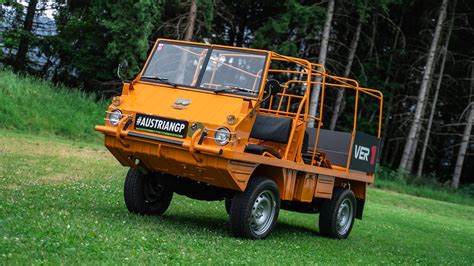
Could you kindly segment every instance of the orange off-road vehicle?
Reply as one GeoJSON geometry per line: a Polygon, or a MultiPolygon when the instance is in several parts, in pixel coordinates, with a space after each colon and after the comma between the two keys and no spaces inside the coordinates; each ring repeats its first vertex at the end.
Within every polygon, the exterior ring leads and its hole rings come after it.
{"type": "Polygon", "coordinates": [[[133,81],[124,83],[121,96],[114,97],[107,112],[105,125],[96,126],[96,130],[105,135],[105,145],[121,164],[130,168],[125,179],[124,191],[125,203],[130,212],[145,215],[162,215],[169,206],[174,192],[201,200],[223,200],[230,219],[230,229],[234,236],[253,239],[264,239],[275,226],[280,208],[293,211],[319,214],[319,230],[321,235],[340,239],[347,238],[351,231],[355,218],[361,219],[368,185],[373,182],[380,135],[383,96],[379,91],[360,87],[356,81],[326,74],[324,67],[303,59],[280,55],[270,51],[160,39],[156,44],[143,69],[133,81]],[[344,132],[325,129],[323,124],[324,98],[329,88],[346,91],[348,101],[353,100],[353,104],[346,104],[345,110],[353,110],[353,123],[344,132]],[[375,100],[381,108],[375,112],[378,125],[376,137],[360,132],[357,123],[362,109],[358,99],[363,96],[375,100]],[[315,89],[318,101],[316,116],[309,115],[311,93],[315,89]]]}

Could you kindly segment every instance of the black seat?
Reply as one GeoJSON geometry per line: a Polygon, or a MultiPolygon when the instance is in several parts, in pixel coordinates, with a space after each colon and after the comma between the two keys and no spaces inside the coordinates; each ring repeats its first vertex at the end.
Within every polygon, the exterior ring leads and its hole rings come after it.
{"type": "MultiPolygon", "coordinates": [[[[250,138],[253,138],[266,141],[270,141],[280,143],[288,143],[289,137],[291,132],[292,118],[279,117],[261,114],[258,114],[255,120],[252,130],[250,134],[250,138]]],[[[265,152],[267,152],[278,158],[282,157],[278,152],[269,147],[262,145],[250,144],[246,147],[245,152],[262,155],[265,152]]]]}
{"type": "Polygon", "coordinates": [[[250,136],[252,138],[269,141],[281,143],[287,143],[290,135],[292,122],[291,118],[271,116],[270,115],[258,114],[256,117],[250,136]]]}

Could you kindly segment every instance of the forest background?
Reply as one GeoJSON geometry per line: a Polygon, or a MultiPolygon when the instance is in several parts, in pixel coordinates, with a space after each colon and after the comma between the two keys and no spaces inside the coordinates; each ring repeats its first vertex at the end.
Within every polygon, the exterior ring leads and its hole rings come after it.
{"type": "MultiPolygon", "coordinates": [[[[19,1],[1,1],[0,9],[0,64],[3,69],[10,69],[22,75],[28,74],[95,95],[98,101],[119,94],[121,84],[115,69],[125,58],[130,66],[125,74],[127,78],[133,78],[140,70],[157,38],[178,39],[272,50],[282,54],[305,58],[325,65],[329,73],[357,79],[361,86],[382,90],[385,98],[380,163],[382,169],[401,182],[422,186],[431,185],[474,191],[474,139],[471,134],[474,114],[474,6],[471,0],[355,0],[301,1],[195,0],[153,0],[19,1]]],[[[351,96],[335,91],[326,95],[326,127],[338,129],[352,118],[344,112],[351,96]]],[[[359,116],[366,121],[365,127],[374,130],[377,125],[373,120],[379,105],[364,101],[359,116]]]]}

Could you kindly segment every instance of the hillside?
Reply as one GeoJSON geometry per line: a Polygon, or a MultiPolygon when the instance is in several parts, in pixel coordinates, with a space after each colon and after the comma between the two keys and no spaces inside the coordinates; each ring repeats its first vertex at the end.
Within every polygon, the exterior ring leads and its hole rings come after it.
{"type": "Polygon", "coordinates": [[[47,135],[53,134],[75,140],[84,140],[98,142],[100,141],[99,135],[94,132],[94,125],[103,123],[105,115],[105,101],[96,101],[95,96],[91,94],[87,94],[77,90],[73,90],[53,85],[49,82],[29,76],[18,77],[9,70],[0,70],[0,128],[25,132],[36,134],[47,135]]]}

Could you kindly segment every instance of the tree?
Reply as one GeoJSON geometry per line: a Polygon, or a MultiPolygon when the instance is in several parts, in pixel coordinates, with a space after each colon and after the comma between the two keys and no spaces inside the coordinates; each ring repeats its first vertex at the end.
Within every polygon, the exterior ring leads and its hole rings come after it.
{"type": "MultiPolygon", "coordinates": [[[[331,28],[331,24],[334,11],[335,0],[329,0],[326,16],[326,19],[323,30],[319,54],[318,64],[324,66],[326,62],[327,51],[328,49],[329,37],[331,28]]],[[[310,103],[309,110],[309,116],[316,116],[319,100],[319,96],[321,88],[321,84],[316,84],[313,89],[311,93],[310,103]]],[[[308,127],[314,127],[314,119],[310,119],[308,123],[308,127]]],[[[321,82],[321,78],[317,78],[316,82],[321,82]]]]}
{"type": "MultiPolygon", "coordinates": [[[[420,125],[417,130],[414,139],[417,140],[413,142],[411,149],[412,151],[410,152],[406,166],[406,171],[411,173],[413,168],[413,166],[418,148],[418,145],[420,141],[421,132],[423,128],[423,119],[426,112],[427,105],[426,102],[423,106],[423,107],[421,112],[422,116],[420,120],[420,125]]],[[[429,93],[432,86],[435,68],[434,65],[431,70],[430,77],[427,87],[426,94],[426,101],[430,100],[429,99],[429,93]]],[[[435,59],[433,61],[435,66],[437,60],[436,58],[439,57],[438,53],[435,53],[435,59]]]]}
{"type": "Polygon", "coordinates": [[[196,20],[197,7],[196,0],[191,0],[191,5],[188,17],[188,20],[186,25],[184,41],[191,41],[193,36],[195,22],[196,20]]]}
{"type": "Polygon", "coordinates": [[[117,65],[124,59],[128,61],[130,67],[124,75],[128,79],[138,73],[147,57],[150,45],[149,38],[159,21],[161,12],[159,4],[152,0],[142,0],[138,1],[124,0],[107,1],[103,0],[93,0],[89,2],[71,2],[61,8],[56,19],[59,33],[55,41],[55,46],[60,62],[56,70],[55,80],[61,80],[71,85],[80,86],[91,89],[111,90],[119,84],[111,82],[117,79],[115,72],[117,65]]]}
{"type": "Polygon", "coordinates": [[[205,37],[209,37],[211,31],[212,31],[215,14],[214,10],[216,3],[212,0],[175,0],[171,1],[163,1],[163,5],[160,7],[163,11],[162,16],[162,23],[158,24],[157,25],[155,33],[151,36],[152,39],[159,38],[163,38],[180,39],[188,41],[195,40],[200,40],[205,37]]]}
{"type": "Polygon", "coordinates": [[[418,99],[415,112],[414,119],[410,128],[410,129],[399,166],[400,173],[405,173],[410,170],[408,167],[408,160],[412,153],[416,152],[416,150],[413,150],[414,146],[414,142],[419,141],[415,138],[421,126],[421,122],[422,112],[424,108],[427,96],[428,86],[430,82],[431,78],[431,74],[433,66],[434,57],[438,46],[438,42],[441,30],[446,14],[447,4],[448,0],[443,0],[440,10],[435,31],[428,54],[427,62],[426,63],[422,80],[419,91],[418,99]]]}
{"type": "MultiPolygon", "coordinates": [[[[356,9],[356,13],[358,17],[355,29],[354,34],[350,43],[349,50],[347,58],[347,62],[344,68],[343,75],[345,77],[349,77],[350,75],[360,38],[362,26],[366,25],[370,16],[374,10],[380,10],[381,12],[386,13],[389,6],[395,2],[394,0],[386,0],[382,1],[378,0],[356,0],[352,2],[353,9],[356,9]]],[[[337,89],[336,94],[336,99],[334,104],[330,121],[329,126],[329,130],[335,130],[337,122],[343,111],[344,107],[344,103],[345,89],[337,89]]],[[[373,31],[374,29],[373,35],[375,35],[376,26],[374,24],[373,31]]],[[[373,49],[374,42],[372,40],[370,48],[373,49]]],[[[395,34],[398,35],[398,30],[395,34]]],[[[371,53],[369,50],[369,54],[371,53]]]]}
{"type": "MultiPolygon", "coordinates": [[[[349,48],[349,53],[346,66],[343,75],[345,77],[349,77],[354,58],[359,40],[362,26],[362,19],[363,18],[359,17],[354,35],[349,48]]],[[[330,122],[329,129],[334,131],[338,119],[341,114],[341,109],[345,92],[345,89],[338,89],[337,94],[336,101],[334,105],[333,111],[330,122]]]]}
{"type": "Polygon", "coordinates": [[[474,122],[474,101],[472,101],[472,93],[474,90],[474,62],[471,68],[471,88],[470,103],[466,109],[470,110],[468,115],[467,120],[465,125],[461,143],[458,153],[455,166],[454,172],[451,183],[452,187],[457,188],[459,187],[460,178],[463,166],[470,137],[471,133],[472,126],[474,122]]]}
{"type": "Polygon", "coordinates": [[[455,14],[455,3],[453,7],[452,15],[448,30],[448,32],[446,36],[446,40],[441,52],[442,56],[438,78],[436,87],[431,106],[431,109],[426,129],[425,136],[419,162],[417,171],[416,175],[421,176],[423,169],[426,153],[430,136],[433,121],[436,109],[440,89],[443,78],[446,61],[449,44],[453,27],[455,14]]]}
{"type": "Polygon", "coordinates": [[[17,71],[22,71],[26,68],[28,48],[29,48],[31,32],[33,28],[33,21],[35,16],[38,0],[30,0],[28,4],[27,11],[24,21],[23,26],[23,30],[21,34],[19,45],[16,54],[14,66],[17,71]]]}
{"type": "Polygon", "coordinates": [[[402,14],[399,24],[396,29],[393,44],[389,50],[388,50],[390,54],[387,65],[387,69],[384,80],[383,84],[384,92],[384,106],[386,106],[386,110],[384,111],[382,127],[381,141],[380,146],[380,150],[385,156],[386,159],[389,153],[389,152],[384,152],[386,142],[389,135],[390,122],[390,118],[392,115],[392,111],[394,106],[393,102],[395,97],[395,89],[400,87],[399,84],[390,84],[391,73],[395,72],[394,79],[400,71],[398,67],[393,72],[393,65],[394,57],[399,54],[397,47],[399,42],[400,32],[400,28],[404,19],[402,14]],[[393,86],[395,88],[389,88],[393,86]]]}
{"type": "Polygon", "coordinates": [[[276,16],[270,13],[259,16],[268,16],[268,20],[260,27],[256,31],[252,46],[256,48],[271,50],[282,54],[300,57],[307,57],[312,47],[316,46],[316,42],[308,36],[313,36],[317,34],[321,27],[313,21],[317,21],[324,17],[325,10],[316,4],[306,5],[302,4],[298,1],[294,0],[290,0],[284,6],[276,7],[280,10],[276,16]]]}

